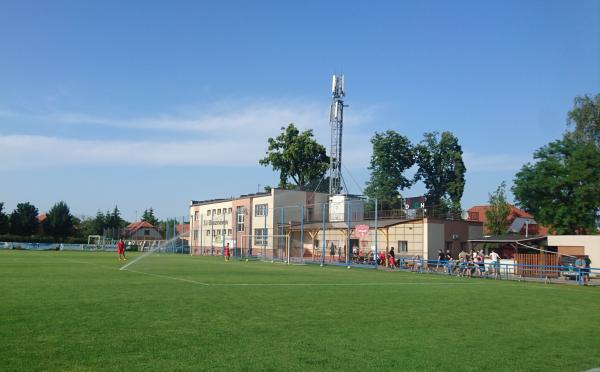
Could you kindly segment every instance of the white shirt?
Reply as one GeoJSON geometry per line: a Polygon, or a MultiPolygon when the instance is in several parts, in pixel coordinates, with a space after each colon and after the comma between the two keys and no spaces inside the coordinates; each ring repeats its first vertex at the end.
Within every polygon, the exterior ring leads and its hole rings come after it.
{"type": "Polygon", "coordinates": [[[492,260],[492,262],[494,262],[498,261],[499,257],[499,256],[496,252],[492,252],[490,255],[490,257],[492,260]]]}

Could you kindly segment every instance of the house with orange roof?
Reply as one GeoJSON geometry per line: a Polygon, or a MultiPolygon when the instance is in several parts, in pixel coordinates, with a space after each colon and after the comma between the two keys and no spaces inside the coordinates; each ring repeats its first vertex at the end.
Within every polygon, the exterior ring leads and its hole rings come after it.
{"type": "Polygon", "coordinates": [[[157,227],[154,226],[148,222],[141,220],[143,221],[134,222],[130,224],[123,230],[122,237],[126,239],[135,240],[159,240],[163,239],[161,234],[157,227]]]}
{"type": "MultiPolygon", "coordinates": [[[[540,225],[536,222],[532,215],[523,210],[512,205],[510,205],[510,211],[507,219],[508,225],[508,229],[507,233],[514,233],[525,236],[544,235],[548,234],[548,228],[540,225]]],[[[473,206],[467,210],[468,215],[467,219],[470,221],[476,221],[483,222],[484,226],[484,235],[489,235],[486,225],[487,223],[486,211],[490,209],[490,205],[481,205],[477,206],[473,206]]]]}

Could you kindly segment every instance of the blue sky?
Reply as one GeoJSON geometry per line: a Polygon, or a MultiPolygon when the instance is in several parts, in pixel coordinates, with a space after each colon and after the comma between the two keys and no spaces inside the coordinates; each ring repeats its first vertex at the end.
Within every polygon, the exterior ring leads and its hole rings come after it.
{"type": "MultiPolygon", "coordinates": [[[[60,200],[66,201],[76,215],[91,215],[118,205],[127,220],[151,206],[160,218],[186,214],[189,200],[232,196],[255,191],[261,186],[277,184],[277,174],[257,164],[266,149],[266,137],[278,135],[281,126],[294,121],[301,129],[313,129],[318,141],[329,147],[328,112],[331,74],[343,72],[346,76],[347,104],[343,161],[349,172],[345,177],[352,193],[359,193],[369,176],[370,138],[374,132],[394,129],[417,143],[426,131],[451,131],[460,139],[468,171],[463,207],[486,203],[488,195],[504,180],[510,185],[515,174],[537,148],[561,136],[574,96],[600,93],[600,1],[405,1],[399,2],[167,1],[0,1],[0,200],[10,212],[18,202],[30,201],[43,212],[60,200]]],[[[416,196],[424,191],[418,184],[404,196],[416,196]]]]}

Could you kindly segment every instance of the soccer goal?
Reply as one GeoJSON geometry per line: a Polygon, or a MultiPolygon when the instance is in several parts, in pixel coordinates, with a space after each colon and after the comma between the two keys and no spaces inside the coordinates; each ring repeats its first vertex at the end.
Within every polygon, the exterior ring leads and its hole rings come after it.
{"type": "Polygon", "coordinates": [[[258,259],[264,261],[276,262],[295,263],[303,262],[303,255],[299,245],[295,244],[288,235],[242,235],[237,245],[233,251],[235,256],[242,258],[249,258],[258,259]]]}
{"type": "Polygon", "coordinates": [[[185,253],[185,246],[183,237],[188,236],[187,232],[167,240],[163,240],[155,241],[144,249],[143,253],[133,259],[121,267],[120,270],[126,270],[132,266],[137,264],[141,261],[146,259],[150,256],[154,255],[169,254],[185,253]]]}

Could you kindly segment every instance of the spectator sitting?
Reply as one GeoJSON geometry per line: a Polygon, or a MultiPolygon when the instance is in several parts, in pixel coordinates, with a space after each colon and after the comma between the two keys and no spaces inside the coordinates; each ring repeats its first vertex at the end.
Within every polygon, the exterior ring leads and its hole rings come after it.
{"type": "Polygon", "coordinates": [[[448,275],[451,275],[454,269],[454,267],[456,263],[452,257],[450,257],[447,262],[447,271],[448,275]]]}
{"type": "Polygon", "coordinates": [[[479,254],[478,255],[476,260],[477,268],[476,266],[478,276],[481,277],[482,277],[485,272],[485,267],[483,255],[479,254]]]}
{"type": "Polygon", "coordinates": [[[416,255],[414,259],[413,271],[420,272],[421,272],[421,267],[422,265],[421,260],[419,255],[416,255]]]}

